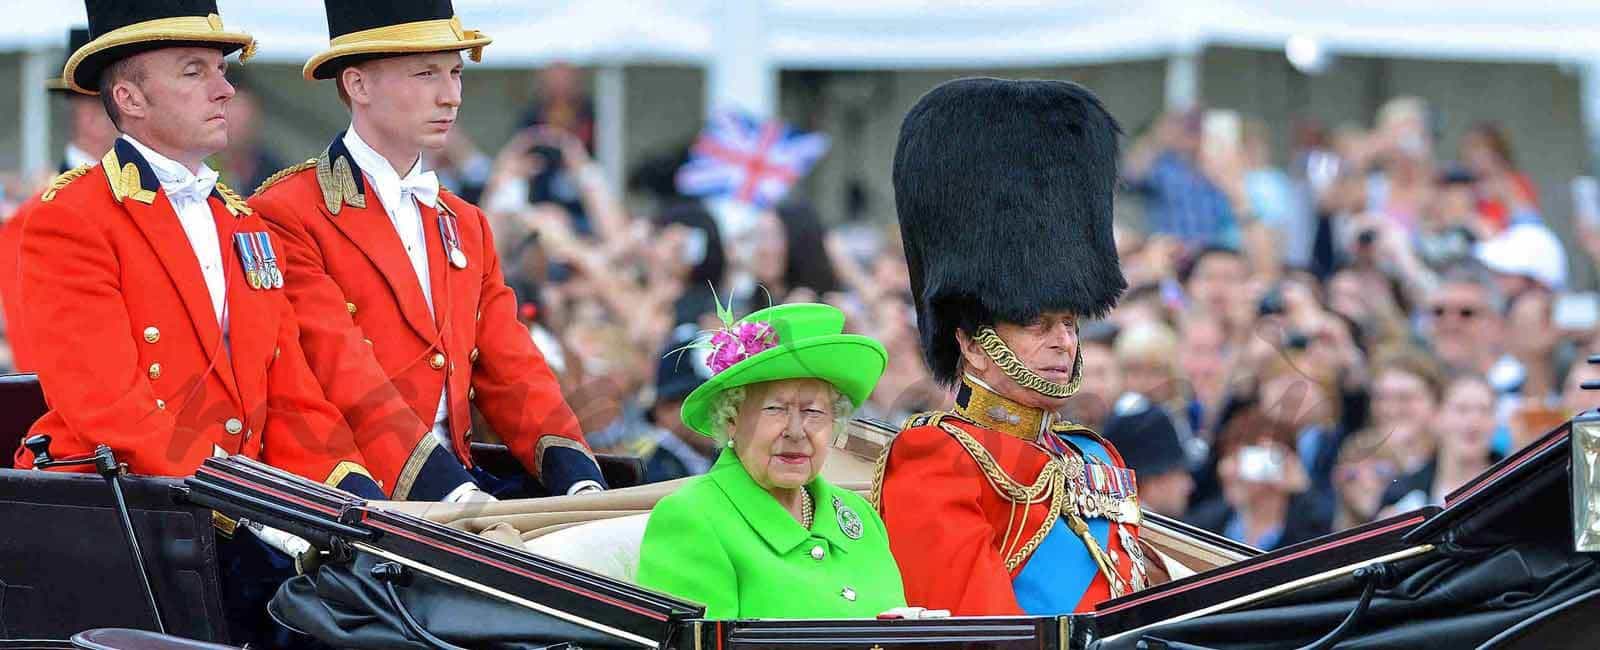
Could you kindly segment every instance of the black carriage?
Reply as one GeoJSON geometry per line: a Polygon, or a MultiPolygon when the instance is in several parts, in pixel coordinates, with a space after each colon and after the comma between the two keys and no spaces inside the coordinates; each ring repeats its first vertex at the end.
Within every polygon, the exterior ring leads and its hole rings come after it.
{"type": "MultiPolygon", "coordinates": [[[[149,637],[131,645],[107,631],[100,641],[80,637],[78,647],[167,647],[159,643],[229,642],[216,550],[218,534],[252,522],[294,534],[313,545],[300,570],[271,603],[272,616],[333,647],[456,648],[608,647],[613,648],[999,648],[1122,649],[1459,647],[1536,648],[1585,646],[1600,630],[1600,570],[1589,552],[1600,547],[1600,416],[1593,412],[1566,423],[1449,496],[1444,508],[1428,508],[1265,554],[1152,515],[1150,529],[1164,553],[1207,570],[1099,606],[1094,613],[1070,616],[843,621],[710,621],[697,605],[476,535],[397,504],[369,503],[245,459],[212,459],[188,480],[124,477],[119,480],[140,554],[129,552],[120,512],[106,479],[97,476],[0,469],[0,518],[5,530],[0,555],[0,648],[72,647],[69,636],[90,628],[166,629],[167,637],[149,637]],[[157,606],[148,605],[144,575],[157,606]]],[[[42,406],[35,383],[14,376],[0,383],[9,433],[17,434],[23,400],[42,406]]],[[[612,462],[614,480],[625,485],[628,464],[612,462]]]]}

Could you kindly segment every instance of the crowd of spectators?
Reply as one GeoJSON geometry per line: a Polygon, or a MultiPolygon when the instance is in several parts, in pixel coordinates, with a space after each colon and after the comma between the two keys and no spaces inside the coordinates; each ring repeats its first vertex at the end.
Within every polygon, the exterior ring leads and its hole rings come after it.
{"type": "MultiPolygon", "coordinates": [[[[1263,548],[1273,548],[1431,503],[1592,402],[1577,387],[1600,371],[1581,362],[1600,342],[1570,290],[1563,246],[1544,222],[1531,180],[1517,169],[1513,143],[1493,122],[1474,126],[1453,152],[1439,152],[1428,106],[1416,98],[1385,103],[1370,129],[1302,130],[1285,166],[1275,165],[1266,126],[1228,111],[1189,110],[1164,116],[1125,143],[1123,196],[1116,239],[1130,289],[1107,319],[1083,324],[1080,336],[1086,381],[1069,414],[1116,441],[1138,473],[1145,506],[1263,548]]],[[[889,353],[889,369],[859,414],[893,423],[913,413],[948,406],[951,392],[931,381],[920,354],[910,288],[895,223],[841,222],[798,195],[766,211],[679,196],[670,183],[673,153],[633,171],[625,185],[615,185],[592,159],[593,110],[575,70],[557,65],[541,74],[540,101],[526,112],[515,135],[491,152],[458,131],[427,163],[451,189],[485,208],[522,319],[559,378],[595,450],[643,456],[652,481],[708,470],[716,449],[678,420],[678,405],[709,374],[693,343],[698,332],[717,326],[719,306],[740,315],[775,302],[820,301],[842,308],[853,331],[881,340],[889,353]]],[[[246,92],[235,103],[239,150],[221,155],[221,168],[242,188],[271,173],[277,159],[303,159],[306,152],[274,152],[254,129],[246,92]]],[[[7,216],[40,180],[9,178],[0,217],[7,216]]],[[[1600,233],[1580,222],[1581,251],[1600,259],[1600,233]]]]}

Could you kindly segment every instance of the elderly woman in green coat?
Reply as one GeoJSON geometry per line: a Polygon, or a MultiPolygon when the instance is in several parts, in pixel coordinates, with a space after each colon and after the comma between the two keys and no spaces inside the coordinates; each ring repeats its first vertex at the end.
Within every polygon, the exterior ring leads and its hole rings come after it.
{"type": "Polygon", "coordinates": [[[890,552],[883,522],[863,497],[828,483],[819,475],[834,441],[841,435],[853,411],[870,394],[886,366],[886,351],[868,337],[843,334],[844,315],[832,306],[794,303],[758,311],[712,336],[709,364],[715,374],[685,400],[681,414],[687,427],[722,441],[724,448],[711,470],[662,500],[653,509],[643,538],[637,581],[642,585],[707,605],[706,618],[868,618],[905,606],[901,576],[890,552]]]}

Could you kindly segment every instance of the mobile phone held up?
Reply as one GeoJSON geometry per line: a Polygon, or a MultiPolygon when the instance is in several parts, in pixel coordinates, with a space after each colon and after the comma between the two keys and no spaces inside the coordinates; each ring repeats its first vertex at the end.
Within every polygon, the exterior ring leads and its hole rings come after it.
{"type": "Polygon", "coordinates": [[[1579,176],[1572,180],[1571,187],[1574,215],[1583,224],[1593,229],[1600,230],[1600,181],[1591,176],[1579,176]]]}
{"type": "Polygon", "coordinates": [[[1259,483],[1269,483],[1278,481],[1283,477],[1285,460],[1281,450],[1265,445],[1252,445],[1241,448],[1237,455],[1238,476],[1243,481],[1259,483]]]}
{"type": "Polygon", "coordinates": [[[1600,323],[1600,295],[1592,292],[1564,293],[1557,296],[1552,305],[1551,322],[1557,329],[1569,332],[1590,332],[1600,323]]]}

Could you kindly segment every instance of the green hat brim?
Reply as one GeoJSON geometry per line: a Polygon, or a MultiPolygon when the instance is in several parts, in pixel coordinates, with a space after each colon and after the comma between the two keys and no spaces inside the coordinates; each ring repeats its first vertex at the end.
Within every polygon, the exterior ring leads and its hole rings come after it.
{"type": "Polygon", "coordinates": [[[850,333],[812,337],[795,344],[783,344],[750,357],[714,376],[690,394],[681,407],[681,416],[686,426],[702,435],[715,436],[714,410],[719,395],[726,390],[764,382],[790,379],[811,378],[828,382],[858,408],[871,393],[886,368],[887,354],[884,346],[870,338],[850,333]]]}

